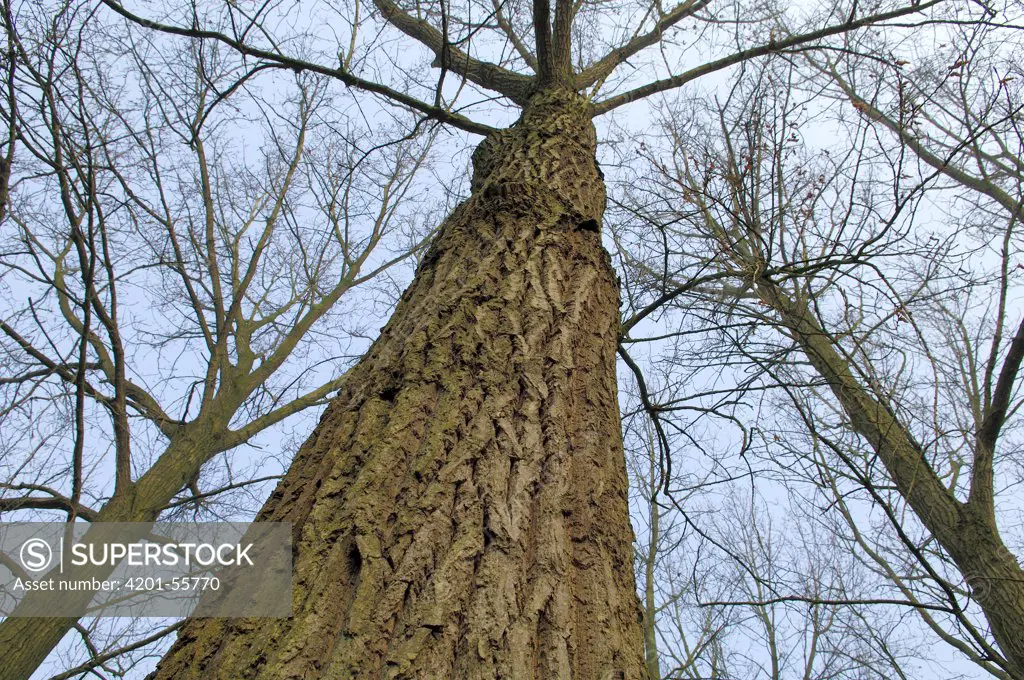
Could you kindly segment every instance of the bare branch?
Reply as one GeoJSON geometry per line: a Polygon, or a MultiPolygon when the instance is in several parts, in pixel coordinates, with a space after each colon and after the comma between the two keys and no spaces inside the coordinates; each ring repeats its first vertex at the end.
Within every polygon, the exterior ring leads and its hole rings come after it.
{"type": "Polygon", "coordinates": [[[605,79],[620,65],[645,48],[658,44],[663,38],[666,31],[688,17],[710,4],[710,0],[686,0],[660,17],[651,31],[634,37],[626,43],[612,50],[603,57],[576,75],[576,87],[581,90],[585,89],[605,79]]]}
{"type": "Polygon", "coordinates": [[[791,51],[797,48],[805,48],[809,45],[824,38],[849,32],[856,29],[877,24],[921,12],[939,4],[943,0],[931,0],[918,4],[912,4],[900,9],[872,15],[779,40],[773,40],[759,46],[741,50],[725,57],[705,63],[678,75],[651,83],[594,104],[594,115],[601,115],[621,106],[641,99],[654,94],[676,88],[701,77],[757,57],[791,51]]]}
{"type": "Polygon", "coordinates": [[[329,68],[322,65],[248,45],[220,32],[165,25],[134,14],[113,0],[102,0],[103,4],[134,23],[168,34],[194,38],[213,40],[224,44],[244,55],[254,57],[277,64],[282,68],[321,74],[337,79],[347,85],[380,95],[397,104],[420,112],[432,118],[466,131],[485,136],[495,131],[492,127],[471,120],[463,116],[434,106],[376,82],[363,79],[353,75],[342,64],[337,68],[329,68]]]}
{"type": "Polygon", "coordinates": [[[533,80],[530,76],[521,75],[491,63],[479,61],[446,41],[442,33],[425,21],[411,16],[400,8],[393,0],[373,0],[375,4],[386,20],[408,36],[423,44],[434,53],[437,60],[434,65],[439,65],[443,62],[451,70],[483,88],[503,94],[514,102],[521,105],[525,104],[533,87],[533,80]]]}

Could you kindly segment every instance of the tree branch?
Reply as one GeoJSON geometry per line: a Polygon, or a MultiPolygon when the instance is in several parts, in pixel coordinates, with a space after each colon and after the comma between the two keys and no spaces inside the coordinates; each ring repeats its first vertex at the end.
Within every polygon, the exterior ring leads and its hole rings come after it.
{"type": "Polygon", "coordinates": [[[620,65],[645,48],[657,44],[663,37],[664,32],[685,18],[692,15],[709,4],[711,0],[686,0],[662,16],[651,31],[634,37],[627,43],[613,50],[578,74],[576,78],[576,88],[581,90],[602,81],[620,65]]]}
{"type": "Polygon", "coordinates": [[[802,301],[792,299],[775,283],[761,276],[755,283],[763,301],[776,311],[818,373],[824,378],[850,419],[853,429],[870,443],[901,493],[929,530],[945,546],[958,546],[962,541],[959,532],[960,503],[945,487],[927,460],[920,446],[891,411],[887,404],[879,402],[854,376],[847,360],[840,353],[834,342],[813,316],[802,301]]]}
{"type": "Polygon", "coordinates": [[[498,25],[505,34],[517,52],[535,73],[539,72],[536,56],[530,51],[521,38],[516,32],[514,27],[504,15],[502,8],[503,0],[491,0],[495,11],[495,19],[498,25]]]}
{"type": "Polygon", "coordinates": [[[993,461],[996,442],[1005,421],[1018,371],[1024,358],[1024,320],[1022,320],[1012,341],[998,378],[991,405],[985,415],[978,433],[972,470],[971,490],[968,502],[972,504],[976,502],[986,510],[991,510],[994,523],[993,486],[993,461]]]}
{"type": "Polygon", "coordinates": [[[437,60],[435,64],[443,63],[447,68],[486,89],[496,91],[520,105],[525,104],[533,87],[533,78],[509,70],[494,64],[478,60],[446,41],[443,34],[426,21],[412,17],[391,0],[374,0],[374,4],[381,12],[385,19],[403,33],[424,45],[433,52],[437,60]]]}
{"type": "Polygon", "coordinates": [[[572,27],[576,12],[576,5],[573,0],[556,0],[553,30],[552,53],[552,66],[557,82],[571,82],[573,69],[571,61],[572,27]]]}
{"type": "Polygon", "coordinates": [[[32,496],[9,498],[0,498],[0,512],[8,512],[31,509],[44,510],[61,510],[92,522],[96,519],[98,513],[91,508],[66,497],[55,490],[45,486],[25,484],[2,484],[0,488],[12,490],[25,490],[43,492],[49,496],[32,496]]]}
{"type": "Polygon", "coordinates": [[[423,102],[411,96],[376,82],[363,79],[354,75],[343,66],[333,68],[248,45],[219,32],[166,25],[143,18],[129,11],[113,0],[100,0],[103,4],[133,23],[164,33],[198,39],[214,40],[226,45],[244,55],[254,57],[278,64],[284,68],[321,74],[337,79],[349,86],[380,95],[399,105],[421,112],[431,118],[469,132],[485,136],[494,132],[495,128],[472,120],[463,116],[423,102]]]}
{"type": "Polygon", "coordinates": [[[105,662],[146,646],[163,638],[182,627],[187,622],[187,618],[159,630],[153,634],[128,645],[96,655],[87,662],[56,675],[52,676],[49,680],[68,680],[82,675],[91,671],[105,662]]]}
{"type": "Polygon", "coordinates": [[[533,20],[538,67],[539,88],[543,88],[552,82],[554,74],[552,59],[552,44],[550,14],[550,0],[533,0],[533,20]]]}
{"type": "Polygon", "coordinates": [[[826,599],[798,596],[781,596],[774,598],[757,601],[718,601],[699,603],[698,607],[729,606],[746,606],[763,607],[790,602],[806,603],[810,605],[835,606],[885,605],[907,606],[917,609],[925,609],[949,613],[953,611],[950,607],[942,605],[934,605],[918,602],[894,599],[826,599]]]}
{"type": "MultiPolygon", "coordinates": [[[[1021,203],[995,184],[973,175],[956,166],[951,164],[953,157],[963,149],[966,143],[958,144],[951,157],[944,158],[931,151],[905,128],[860,97],[850,84],[846,81],[831,67],[828,72],[850,100],[854,107],[868,118],[881,124],[897,135],[901,142],[910,149],[928,165],[957,182],[994,200],[1014,217],[1021,217],[1024,213],[1021,203]]],[[[815,64],[822,71],[827,70],[815,64]]]]}
{"type": "Polygon", "coordinates": [[[654,94],[679,87],[695,79],[753,58],[786,51],[828,37],[848,32],[863,27],[920,12],[939,3],[943,0],[931,0],[888,12],[873,15],[780,40],[771,40],[767,43],[759,46],[741,50],[733,54],[704,64],[672,77],[653,82],[595,104],[594,115],[601,115],[621,106],[641,99],[654,94]]]}

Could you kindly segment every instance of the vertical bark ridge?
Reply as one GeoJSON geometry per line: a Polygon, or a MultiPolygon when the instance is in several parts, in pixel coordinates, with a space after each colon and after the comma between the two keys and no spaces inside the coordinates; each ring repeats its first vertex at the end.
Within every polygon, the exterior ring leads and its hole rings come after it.
{"type": "Polygon", "coordinates": [[[198,620],[188,623],[152,678],[527,678],[596,680],[645,678],[640,610],[634,583],[626,479],[616,398],[617,286],[597,229],[605,204],[603,183],[595,159],[596,137],[582,98],[565,91],[535,94],[516,125],[485,140],[474,154],[473,195],[448,218],[390,321],[328,410],[259,516],[263,520],[296,522],[294,616],[287,620],[198,620]]]}

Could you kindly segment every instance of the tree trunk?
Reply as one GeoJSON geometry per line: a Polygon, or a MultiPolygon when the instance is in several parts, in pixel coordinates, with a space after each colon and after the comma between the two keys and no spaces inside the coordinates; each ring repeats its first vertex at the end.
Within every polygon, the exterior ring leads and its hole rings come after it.
{"type": "Polygon", "coordinates": [[[779,285],[763,277],[756,284],[762,300],[776,311],[815,369],[823,377],[849,417],[853,429],[871,445],[899,492],[925,527],[956,564],[985,615],[1002,656],[988,645],[982,634],[969,630],[972,640],[1015,679],[1024,680],[1024,573],[1016,558],[1005,546],[997,528],[991,500],[973,498],[966,503],[959,501],[929,465],[925,451],[888,405],[860,384],[849,361],[840,354],[832,338],[809,310],[805,301],[791,296],[779,285]]]}
{"type": "Polygon", "coordinates": [[[473,194],[444,224],[387,326],[331,405],[261,513],[260,520],[295,523],[294,616],[278,620],[212,619],[190,621],[152,678],[442,678],[645,679],[643,634],[633,572],[626,478],[616,397],[617,285],[598,231],[606,196],[595,158],[596,136],[584,101],[572,92],[548,91],[533,96],[517,125],[485,140],[474,154],[473,194]]]}
{"type": "Polygon", "coordinates": [[[957,525],[936,535],[939,542],[948,552],[961,571],[974,597],[984,613],[993,637],[1006,660],[1004,666],[1014,678],[1024,680],[1024,584],[1024,572],[1013,553],[1005,545],[992,518],[968,504],[961,504],[957,525]]]}

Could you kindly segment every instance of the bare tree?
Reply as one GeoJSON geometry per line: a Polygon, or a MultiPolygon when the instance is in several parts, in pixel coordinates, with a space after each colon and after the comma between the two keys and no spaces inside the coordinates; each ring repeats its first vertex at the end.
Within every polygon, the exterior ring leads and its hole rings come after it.
{"type": "MultiPolygon", "coordinates": [[[[317,675],[429,677],[644,677],[647,673],[632,571],[625,471],[616,397],[615,360],[620,333],[616,279],[600,237],[606,197],[593,118],[760,57],[828,48],[845,33],[880,25],[947,20],[943,3],[829,4],[818,12],[787,13],[769,4],[721,6],[700,2],[615,8],[572,2],[421,4],[375,0],[373,13],[361,4],[343,7],[230,2],[149,8],[103,0],[95,14],[107,20],[118,14],[141,31],[222,59],[232,74],[213,97],[289,72],[342,85],[401,111],[486,138],[474,151],[470,195],[441,225],[389,322],[359,363],[347,373],[325,415],[258,516],[296,525],[295,617],[258,625],[245,621],[191,621],[153,677],[299,677],[317,675]],[[487,108],[496,100],[513,112],[494,115],[487,108]]],[[[33,669],[73,623],[18,624],[0,623],[0,644],[16,678],[33,669]]],[[[136,512],[165,507],[190,476],[179,469],[133,482],[136,512]]],[[[237,376],[222,362],[201,387],[238,395],[237,376]]],[[[242,302],[228,304],[213,328],[229,327],[242,302]]],[[[210,354],[233,357],[238,340],[218,344],[215,334],[210,354]]]]}
{"type": "MultiPolygon", "coordinates": [[[[2,262],[2,400],[3,454],[0,464],[0,510],[5,520],[44,516],[93,522],[188,518],[249,518],[286,465],[285,450],[266,455],[247,445],[304,410],[321,406],[343,385],[345,369],[362,351],[375,306],[390,304],[384,275],[417,253],[428,234],[431,205],[422,173],[434,135],[413,120],[385,119],[371,128],[333,112],[346,98],[328,90],[324,77],[281,73],[261,84],[250,84],[251,67],[227,61],[219,45],[170,43],[157,34],[131,29],[75,2],[51,6],[5,5],[7,89],[2,262]]],[[[9,619],[3,624],[6,642],[22,647],[21,635],[48,625],[35,620],[9,619]]],[[[100,633],[83,641],[93,662],[106,662],[111,642],[100,633]]],[[[153,630],[139,629],[126,643],[149,637],[153,630]]]]}
{"type": "MultiPolygon", "coordinates": [[[[1020,180],[994,166],[1019,155],[1018,106],[1001,67],[973,68],[986,87],[956,79],[904,78],[898,56],[880,67],[887,77],[875,79],[861,61],[844,76],[834,62],[812,56],[810,73],[789,63],[753,71],[747,81],[698,113],[676,111],[666,127],[672,154],[648,176],[651,184],[623,204],[634,227],[621,231],[620,240],[641,237],[648,248],[627,250],[637,313],[626,323],[628,347],[643,342],[642,321],[655,313],[678,319],[675,309],[687,310],[686,324],[665,336],[676,339],[672,376],[642,398],[648,413],[660,423],[665,450],[678,449],[670,437],[693,426],[683,413],[695,413],[738,428],[740,457],[719,455],[719,481],[767,466],[784,485],[774,493],[796,494],[828,515],[836,545],[881,579],[852,588],[830,584],[809,594],[779,578],[732,605],[759,607],[794,601],[864,612],[867,607],[900,607],[916,613],[917,626],[996,677],[1022,677],[1018,604],[1024,578],[1013,549],[1019,544],[1011,494],[1019,480],[1014,420],[1019,404],[1017,373],[1024,334],[1010,302],[1018,292],[1020,180]],[[826,105],[818,95],[824,72],[849,102],[838,127],[825,127],[826,105]],[[698,391],[691,387],[715,359],[722,368],[713,389],[698,391]],[[816,128],[849,131],[831,144],[812,144],[816,128]],[[867,81],[878,88],[870,97],[850,84],[867,81]],[[922,122],[918,129],[900,111],[922,122]]],[[[879,662],[899,657],[876,630],[868,642],[879,662]]]]}

